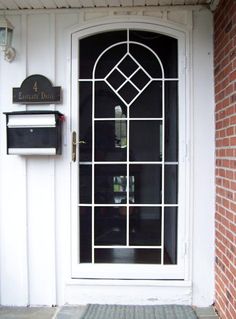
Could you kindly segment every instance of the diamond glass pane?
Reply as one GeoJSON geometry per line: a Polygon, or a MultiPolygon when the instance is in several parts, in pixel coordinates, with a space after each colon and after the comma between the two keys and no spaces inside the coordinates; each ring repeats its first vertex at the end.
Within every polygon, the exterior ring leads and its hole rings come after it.
{"type": "Polygon", "coordinates": [[[140,92],[129,82],[127,82],[118,92],[120,96],[124,99],[126,103],[130,103],[137,95],[140,92]]]}
{"type": "Polygon", "coordinates": [[[107,78],[107,80],[112,87],[116,90],[117,89],[125,82],[126,78],[116,69],[114,69],[114,70],[107,78]]]}
{"type": "Polygon", "coordinates": [[[129,56],[126,56],[123,60],[118,66],[119,69],[128,77],[136,71],[139,67],[137,63],[129,56]]]}
{"type": "Polygon", "coordinates": [[[150,81],[150,77],[141,69],[140,69],[131,77],[130,81],[134,84],[141,90],[143,89],[146,84],[150,81]]]}

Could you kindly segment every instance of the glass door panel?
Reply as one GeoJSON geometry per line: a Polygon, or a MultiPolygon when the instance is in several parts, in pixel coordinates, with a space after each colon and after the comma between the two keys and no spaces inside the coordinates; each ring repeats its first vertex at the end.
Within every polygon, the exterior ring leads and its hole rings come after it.
{"type": "Polygon", "coordinates": [[[79,98],[80,102],[79,121],[79,191],[78,216],[79,232],[78,237],[79,247],[78,264],[102,265],[100,264],[159,265],[165,267],[178,264],[179,183],[179,170],[178,95],[179,85],[177,60],[177,39],[156,33],[133,30],[127,30],[94,35],[80,40],[81,53],[80,58],[79,98]],[[91,57],[86,53],[86,47],[92,51],[91,57]]]}

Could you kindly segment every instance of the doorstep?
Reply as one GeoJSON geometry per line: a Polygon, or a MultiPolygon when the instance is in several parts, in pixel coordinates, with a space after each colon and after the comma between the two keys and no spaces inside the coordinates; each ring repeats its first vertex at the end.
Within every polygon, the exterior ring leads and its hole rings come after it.
{"type": "Polygon", "coordinates": [[[219,318],[216,313],[213,307],[207,307],[203,308],[196,308],[194,309],[196,313],[198,318],[201,319],[217,319],[219,318]]]}
{"type": "MultiPolygon", "coordinates": [[[[81,319],[86,307],[87,306],[64,306],[62,307],[50,307],[52,308],[46,307],[0,307],[0,319],[81,319]]],[[[214,310],[213,307],[207,307],[205,308],[194,308],[195,311],[199,319],[219,319],[214,310]]]]}
{"type": "Polygon", "coordinates": [[[52,319],[56,318],[56,313],[58,309],[59,308],[53,307],[4,307],[0,307],[0,319],[52,319]]]}

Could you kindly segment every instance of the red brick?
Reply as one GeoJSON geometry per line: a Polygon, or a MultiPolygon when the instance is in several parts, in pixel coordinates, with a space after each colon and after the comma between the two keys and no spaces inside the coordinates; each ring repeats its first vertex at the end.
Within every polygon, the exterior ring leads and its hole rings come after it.
{"type": "Polygon", "coordinates": [[[216,256],[215,277],[215,302],[216,308],[222,319],[236,319],[236,271],[235,267],[236,259],[236,92],[236,1],[230,0],[221,0],[217,9],[214,14],[214,40],[215,52],[214,57],[215,65],[214,69],[215,77],[215,99],[216,103],[215,110],[215,127],[216,149],[215,153],[216,157],[216,167],[215,171],[216,177],[215,181],[216,185],[216,202],[215,225],[216,246],[215,251],[216,256]]]}
{"type": "Polygon", "coordinates": [[[230,124],[232,125],[236,124],[236,115],[232,116],[230,118],[230,124]]]}
{"type": "Polygon", "coordinates": [[[235,146],[236,144],[236,137],[231,137],[230,140],[230,144],[231,146],[235,146]]]}

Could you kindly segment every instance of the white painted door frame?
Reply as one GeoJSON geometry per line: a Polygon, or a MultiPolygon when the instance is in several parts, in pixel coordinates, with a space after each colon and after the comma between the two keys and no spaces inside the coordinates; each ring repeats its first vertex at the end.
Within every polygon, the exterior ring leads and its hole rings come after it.
{"type": "MultiPolygon", "coordinates": [[[[186,70],[185,66],[186,60],[186,33],[153,23],[124,21],[120,22],[103,24],[86,27],[72,33],[71,72],[71,104],[72,108],[71,117],[71,127],[72,131],[76,131],[78,136],[79,97],[78,94],[78,77],[79,79],[78,69],[79,39],[94,34],[102,32],[128,29],[126,28],[162,33],[168,36],[175,37],[178,41],[178,56],[179,78],[179,202],[178,225],[178,265],[143,265],[137,264],[133,265],[101,264],[78,264],[78,258],[79,246],[78,233],[78,162],[71,162],[71,261],[71,277],[74,278],[125,279],[162,279],[174,280],[178,279],[182,280],[187,279],[188,273],[188,266],[190,259],[187,254],[187,237],[189,234],[188,220],[189,218],[186,212],[189,206],[188,181],[188,175],[186,160],[186,153],[187,129],[186,120],[187,116],[186,103],[186,70]]],[[[77,159],[79,154],[77,149],[77,159]]]]}

